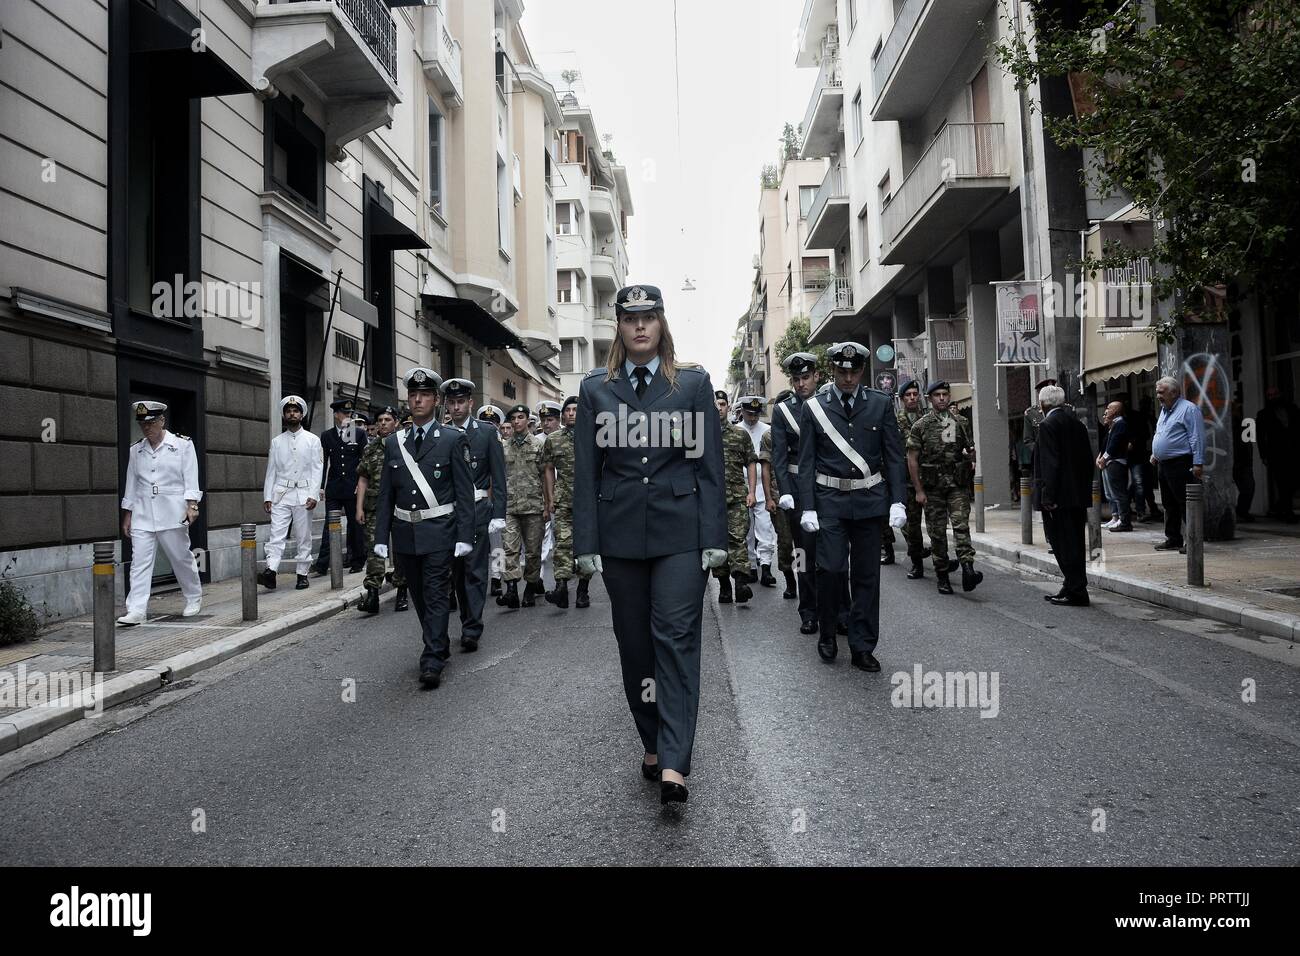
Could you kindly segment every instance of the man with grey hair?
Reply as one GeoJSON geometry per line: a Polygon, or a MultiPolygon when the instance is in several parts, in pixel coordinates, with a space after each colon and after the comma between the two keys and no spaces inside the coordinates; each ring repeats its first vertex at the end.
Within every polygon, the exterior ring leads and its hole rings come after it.
{"type": "Polygon", "coordinates": [[[1190,482],[1200,482],[1203,473],[1204,433],[1204,419],[1197,406],[1181,396],[1181,386],[1175,378],[1165,376],[1156,381],[1156,392],[1161,408],[1152,442],[1151,464],[1157,469],[1165,518],[1165,540],[1154,547],[1157,551],[1174,550],[1185,553],[1182,527],[1185,510],[1186,485],[1190,482]]]}
{"type": "Polygon", "coordinates": [[[1045,599],[1054,605],[1088,606],[1085,533],[1087,511],[1090,505],[1094,459],[1091,444],[1085,427],[1071,409],[1064,407],[1065,391],[1057,385],[1047,385],[1039,391],[1039,401],[1045,415],[1039,429],[1033,457],[1033,497],[1035,506],[1042,512],[1044,529],[1064,578],[1062,589],[1055,595],[1045,595],[1045,599]]]}

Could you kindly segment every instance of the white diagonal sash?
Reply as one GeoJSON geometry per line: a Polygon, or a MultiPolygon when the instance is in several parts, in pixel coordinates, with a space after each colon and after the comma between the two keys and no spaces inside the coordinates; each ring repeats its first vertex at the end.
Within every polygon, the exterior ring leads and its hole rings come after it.
{"type": "Polygon", "coordinates": [[[844,456],[868,478],[872,477],[873,473],[864,458],[850,445],[836,428],[830,423],[821,406],[821,402],[814,397],[809,403],[813,415],[822,429],[844,456]]]}
{"type": "Polygon", "coordinates": [[[434,509],[441,506],[422,472],[410,455],[403,441],[400,437],[397,443],[406,466],[411,473],[416,484],[426,501],[428,509],[434,509]]]}
{"type": "Polygon", "coordinates": [[[798,437],[800,434],[800,428],[792,413],[789,408],[787,403],[782,402],[779,406],[789,426],[798,437]]]}

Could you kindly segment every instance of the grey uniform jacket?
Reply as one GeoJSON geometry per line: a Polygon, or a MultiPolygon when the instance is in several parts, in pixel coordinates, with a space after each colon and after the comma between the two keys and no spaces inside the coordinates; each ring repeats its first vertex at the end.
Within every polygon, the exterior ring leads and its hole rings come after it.
{"type": "Polygon", "coordinates": [[[491,489],[491,497],[476,500],[474,506],[476,527],[482,527],[494,518],[504,519],[507,514],[507,484],[504,451],[495,426],[470,418],[463,429],[470,447],[470,461],[473,483],[476,490],[491,489]]]}
{"type": "Polygon", "coordinates": [[[905,501],[905,465],[904,448],[892,401],[882,392],[860,386],[853,402],[851,417],[846,418],[838,389],[834,387],[816,395],[802,406],[799,422],[802,436],[799,446],[798,504],[802,510],[815,510],[822,522],[825,518],[860,519],[887,515],[890,504],[905,501]],[[818,401],[830,423],[865,460],[874,473],[883,473],[884,480],[868,490],[843,491],[816,484],[815,475],[819,473],[838,478],[865,478],[836,446],[813,417],[810,404],[818,401]]]}
{"type": "Polygon", "coordinates": [[[576,422],[573,509],[573,554],[594,554],[629,559],[645,559],[709,548],[726,549],[727,543],[721,428],[708,373],[697,367],[678,368],[676,388],[671,391],[661,366],[640,400],[621,368],[610,382],[605,369],[592,370],[581,382],[576,422]],[[627,447],[611,439],[634,427],[641,411],[651,416],[648,431],[660,432],[647,447],[627,447]],[[670,442],[673,416],[678,420],[682,440],[670,442]]]}
{"type": "Polygon", "coordinates": [[[432,425],[417,456],[411,448],[408,430],[396,432],[384,440],[384,464],[376,510],[375,542],[387,542],[391,531],[394,552],[406,554],[446,554],[449,559],[455,542],[474,542],[474,505],[470,447],[464,433],[453,427],[432,425]],[[406,510],[422,510],[430,507],[407,468],[398,446],[399,441],[404,443],[440,504],[454,504],[454,510],[448,514],[413,523],[394,518],[394,507],[406,510]]]}
{"type": "Polygon", "coordinates": [[[797,426],[800,420],[802,401],[796,396],[791,396],[783,402],[773,406],[771,417],[771,437],[772,447],[771,467],[780,495],[790,495],[795,498],[796,508],[802,509],[795,474],[790,473],[789,465],[798,466],[798,451],[802,427],[798,431],[790,426],[782,407],[788,408],[797,426]]]}

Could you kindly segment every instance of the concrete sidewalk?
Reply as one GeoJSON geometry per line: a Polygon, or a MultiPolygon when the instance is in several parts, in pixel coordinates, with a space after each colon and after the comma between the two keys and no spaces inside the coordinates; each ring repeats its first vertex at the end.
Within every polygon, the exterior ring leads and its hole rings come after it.
{"type": "Polygon", "coordinates": [[[117,670],[102,675],[102,685],[97,690],[93,668],[93,620],[90,615],[64,620],[48,627],[36,641],[0,647],[0,755],[104,708],[157,691],[167,684],[308,625],[330,618],[361,598],[363,573],[345,574],[343,589],[330,590],[330,577],[311,578],[311,588],[296,591],[294,573],[281,572],[275,591],[259,587],[257,622],[243,622],[241,582],[238,577],[204,586],[202,611],[192,619],[180,616],[185,602],[178,588],[151,597],[148,624],[115,628],[117,670]]]}
{"type": "MultiPolygon", "coordinates": [[[[1152,550],[1164,537],[1162,523],[1134,524],[1134,532],[1116,533],[1102,530],[1102,549],[1091,556],[1088,572],[1089,585],[1283,639],[1300,640],[1300,533],[1294,525],[1261,521],[1239,526],[1236,540],[1204,543],[1204,588],[1187,586],[1187,556],[1152,550]]],[[[1033,545],[1022,545],[1018,505],[1014,511],[988,507],[985,512],[985,534],[972,533],[977,550],[1046,573],[1060,576],[1055,558],[1049,553],[1040,513],[1034,512],[1033,545]]]]}

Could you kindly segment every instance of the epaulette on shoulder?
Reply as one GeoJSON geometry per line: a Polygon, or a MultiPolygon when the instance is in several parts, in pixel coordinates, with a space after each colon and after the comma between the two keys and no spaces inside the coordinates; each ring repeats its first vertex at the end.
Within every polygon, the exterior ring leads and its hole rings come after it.
{"type": "Polygon", "coordinates": [[[675,363],[678,369],[701,369],[702,367],[699,363],[687,361],[684,361],[675,363]]]}
{"type": "Polygon", "coordinates": [[[177,433],[172,433],[175,438],[185,441],[190,442],[193,440],[188,436],[177,433]]]}
{"type": "Polygon", "coordinates": [[[607,369],[602,367],[593,369],[587,372],[584,377],[584,380],[599,375],[607,374],[607,369]]]}

